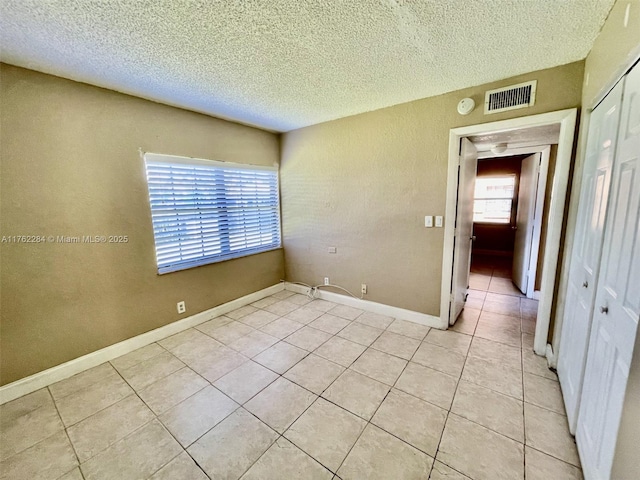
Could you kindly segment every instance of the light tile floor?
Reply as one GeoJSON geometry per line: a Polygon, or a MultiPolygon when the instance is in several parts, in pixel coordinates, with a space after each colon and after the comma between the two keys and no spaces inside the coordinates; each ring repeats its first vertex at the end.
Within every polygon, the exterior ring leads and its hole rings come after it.
{"type": "Polygon", "coordinates": [[[556,377],[531,350],[532,338],[526,322],[532,306],[522,298],[472,290],[471,303],[453,329],[445,332],[284,291],[282,292],[1,406],[0,478],[7,479],[273,479],[525,479],[581,479],[574,441],[568,432],[556,377]]]}

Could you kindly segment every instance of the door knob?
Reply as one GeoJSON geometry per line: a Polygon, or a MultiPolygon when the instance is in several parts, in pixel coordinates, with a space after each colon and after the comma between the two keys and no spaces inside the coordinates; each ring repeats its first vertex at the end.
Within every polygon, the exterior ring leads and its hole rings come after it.
{"type": "Polygon", "coordinates": [[[584,281],[582,285],[584,288],[588,288],[588,281],[584,281]]]}
{"type": "Polygon", "coordinates": [[[600,308],[600,312],[605,315],[608,314],[608,307],[606,306],[601,306],[600,308]]]}
{"type": "Polygon", "coordinates": [[[478,238],[474,235],[473,234],[470,238],[471,241],[476,241],[476,238],[478,238]]]}

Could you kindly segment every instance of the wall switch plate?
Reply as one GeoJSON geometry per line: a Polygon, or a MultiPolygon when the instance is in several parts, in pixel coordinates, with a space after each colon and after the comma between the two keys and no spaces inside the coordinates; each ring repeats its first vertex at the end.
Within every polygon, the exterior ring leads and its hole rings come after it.
{"type": "Polygon", "coordinates": [[[443,216],[436,216],[435,219],[435,226],[439,228],[443,227],[443,216]]]}
{"type": "Polygon", "coordinates": [[[186,306],[185,301],[182,301],[177,303],[177,311],[180,315],[181,314],[186,312],[186,306]]]}
{"type": "Polygon", "coordinates": [[[324,285],[328,285],[330,284],[329,277],[324,277],[324,285]]]}
{"type": "Polygon", "coordinates": [[[335,254],[337,251],[336,247],[328,247],[328,253],[333,254],[335,254]]]}
{"type": "Polygon", "coordinates": [[[433,216],[425,216],[425,227],[429,228],[432,227],[433,227],[433,216]]]}

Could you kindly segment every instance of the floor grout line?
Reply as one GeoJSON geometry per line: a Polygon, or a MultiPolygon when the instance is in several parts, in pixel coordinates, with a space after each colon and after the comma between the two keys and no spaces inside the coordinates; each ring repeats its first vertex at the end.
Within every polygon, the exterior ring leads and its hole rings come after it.
{"type": "MultiPolygon", "coordinates": [[[[81,463],[78,455],[77,450],[70,437],[68,433],[68,428],[63,421],[59,411],[58,407],[54,398],[49,388],[50,387],[46,387],[48,393],[51,399],[59,419],[63,427],[63,430],[68,442],[72,449],[76,458],[77,462],[77,467],[73,467],[78,469],[83,479],[84,479],[84,475],[80,467],[81,463]]],[[[69,471],[62,475],[63,476],[72,471],[74,469],[70,469],[69,471]]]]}
{"type": "MultiPolygon", "coordinates": [[[[274,444],[281,438],[283,438],[290,442],[295,446],[302,451],[316,462],[333,474],[333,472],[337,474],[337,470],[334,472],[326,466],[320,462],[314,457],[305,451],[303,450],[292,442],[286,437],[285,438],[285,434],[293,424],[295,424],[297,420],[303,416],[320,398],[334,405],[339,408],[343,409],[349,413],[353,415],[355,415],[351,412],[338,405],[322,396],[323,393],[330,388],[330,386],[338,380],[349,368],[364,352],[366,349],[349,365],[349,367],[344,367],[344,366],[331,361],[331,360],[326,359],[323,357],[316,354],[316,356],[320,356],[319,357],[331,362],[336,364],[345,369],[345,370],[338,375],[319,395],[312,392],[301,385],[299,385],[295,382],[283,376],[286,372],[290,370],[306,358],[333,338],[337,336],[340,332],[346,328],[354,322],[355,322],[355,319],[351,321],[337,332],[335,334],[331,334],[332,336],[313,350],[314,351],[307,351],[307,355],[302,359],[288,369],[282,374],[278,374],[279,376],[280,377],[302,388],[316,396],[316,397],[313,402],[312,402],[298,415],[284,431],[283,433],[275,432],[279,435],[278,437],[259,457],[244,473],[243,471],[243,475],[253,467],[262,456],[266,454],[266,453],[271,447],[274,444]]],[[[270,428],[275,431],[275,430],[262,420],[256,415],[249,411],[245,408],[242,406],[244,405],[250,401],[251,399],[247,400],[244,404],[242,404],[240,408],[242,408],[249,413],[254,416],[257,420],[266,425],[270,428]]],[[[255,396],[251,398],[253,398],[259,394],[261,392],[257,392],[255,396]]],[[[275,380],[270,385],[273,383],[278,380],[277,379],[275,380]]],[[[282,342],[286,339],[281,339],[282,342]]],[[[360,417],[356,415],[358,418],[362,418],[360,417]]],[[[323,333],[327,333],[329,332],[325,332],[323,333]]],[[[337,338],[341,338],[343,337],[339,337],[337,338]]],[[[296,348],[300,348],[302,347],[298,347],[296,348]]],[[[294,331],[292,334],[295,333],[294,331]]],[[[311,323],[314,321],[310,322],[311,323]]],[[[348,339],[343,339],[346,340],[348,339]]],[[[352,342],[355,343],[357,342],[352,342]]],[[[267,368],[269,367],[264,367],[267,368]]],[[[365,427],[366,429],[366,424],[365,427]]]]}
{"type": "MultiPolygon", "coordinates": [[[[523,400],[522,409],[523,431],[523,439],[524,443],[523,450],[523,478],[526,480],[526,455],[527,435],[527,425],[525,413],[525,404],[526,400],[525,385],[525,379],[524,356],[524,346],[522,345],[522,332],[520,337],[521,341],[520,358],[521,358],[522,384],[522,396],[523,400]]],[[[520,318],[520,325],[522,326],[522,315],[520,318]]]]}
{"type": "MultiPolygon", "coordinates": [[[[392,388],[394,388],[397,382],[404,372],[409,364],[410,360],[409,360],[398,377],[394,383],[394,385],[390,387],[384,397],[375,410],[368,421],[367,420],[364,427],[351,447],[336,470],[335,473],[336,475],[345,462],[349,456],[351,452],[355,447],[367,428],[370,424],[378,428],[376,425],[371,423],[371,419],[373,419],[380,408],[388,396],[392,388]]],[[[414,353],[411,358],[415,355],[415,351],[414,353]]],[[[385,329],[384,331],[386,331],[386,327],[385,329]]],[[[387,431],[383,429],[385,432],[387,431]]]]}

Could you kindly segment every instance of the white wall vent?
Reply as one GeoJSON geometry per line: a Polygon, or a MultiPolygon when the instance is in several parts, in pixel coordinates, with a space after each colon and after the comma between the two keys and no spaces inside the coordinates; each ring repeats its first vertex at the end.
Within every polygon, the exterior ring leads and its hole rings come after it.
{"type": "Polygon", "coordinates": [[[535,102],[536,85],[537,81],[532,81],[492,90],[486,91],[485,96],[485,106],[484,113],[489,114],[533,106],[535,102]]]}

